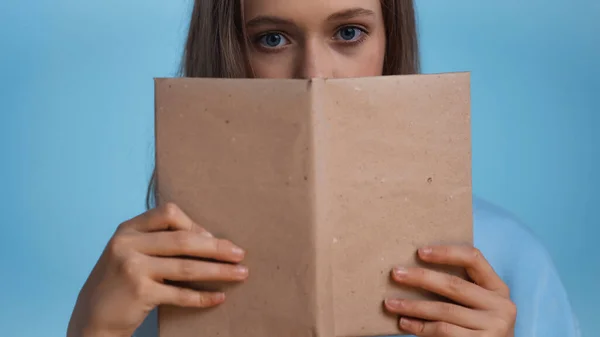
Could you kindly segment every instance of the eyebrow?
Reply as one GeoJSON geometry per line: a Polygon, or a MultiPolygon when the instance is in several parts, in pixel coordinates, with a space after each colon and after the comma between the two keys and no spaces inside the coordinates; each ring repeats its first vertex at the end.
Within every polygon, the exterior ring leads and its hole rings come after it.
{"type": "Polygon", "coordinates": [[[248,27],[253,27],[270,24],[271,25],[293,25],[293,21],[274,16],[257,16],[246,23],[247,28],[248,27]]]}
{"type": "MultiPolygon", "coordinates": [[[[348,20],[359,17],[364,16],[375,16],[375,12],[371,10],[366,9],[362,8],[353,8],[334,13],[328,16],[327,21],[339,21],[348,20]]],[[[294,22],[291,20],[275,16],[257,16],[246,23],[247,27],[254,27],[262,25],[294,25],[294,22]]]]}
{"type": "Polygon", "coordinates": [[[331,14],[327,19],[329,21],[339,21],[352,19],[357,17],[366,16],[375,16],[375,12],[371,10],[366,9],[362,8],[352,8],[350,9],[345,10],[335,13],[331,14]]]}

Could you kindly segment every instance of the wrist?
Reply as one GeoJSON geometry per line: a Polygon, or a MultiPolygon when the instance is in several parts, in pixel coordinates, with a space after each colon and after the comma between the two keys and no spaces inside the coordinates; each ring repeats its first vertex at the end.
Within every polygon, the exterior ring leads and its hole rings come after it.
{"type": "Polygon", "coordinates": [[[130,336],[126,336],[88,325],[82,324],[78,324],[77,322],[73,322],[69,326],[67,333],[67,337],[132,337],[130,336]]]}
{"type": "Polygon", "coordinates": [[[132,337],[130,336],[125,336],[121,334],[116,334],[116,333],[98,329],[90,328],[83,328],[85,329],[80,329],[77,334],[67,335],[67,337],[132,337]]]}

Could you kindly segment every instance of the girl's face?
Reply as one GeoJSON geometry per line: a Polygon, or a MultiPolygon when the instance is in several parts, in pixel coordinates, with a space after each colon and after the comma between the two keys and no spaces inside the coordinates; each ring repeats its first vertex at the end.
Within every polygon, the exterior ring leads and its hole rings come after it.
{"type": "Polygon", "coordinates": [[[382,74],[386,43],[385,30],[380,0],[244,0],[245,21],[250,46],[249,61],[257,78],[331,78],[377,76],[382,74]]]}

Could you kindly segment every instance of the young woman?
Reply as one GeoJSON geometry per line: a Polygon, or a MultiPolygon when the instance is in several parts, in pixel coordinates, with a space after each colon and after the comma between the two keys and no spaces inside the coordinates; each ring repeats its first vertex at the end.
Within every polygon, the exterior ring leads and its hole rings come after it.
{"type": "MultiPolygon", "coordinates": [[[[412,0],[195,0],[183,63],[183,75],[190,77],[248,77],[271,78],[352,77],[418,73],[419,65],[416,21],[412,0]]],[[[431,263],[460,266],[468,271],[470,282],[421,268],[396,268],[390,272],[398,284],[424,289],[454,300],[456,304],[389,298],[383,302],[387,310],[398,315],[400,328],[418,336],[481,336],[491,337],[574,336],[578,333],[565,292],[548,256],[538,242],[509,215],[477,199],[474,208],[476,248],[459,246],[424,247],[418,251],[419,258],[431,263]]],[[[137,336],[156,336],[155,308],[161,303],[189,307],[210,307],[224,303],[226,294],[197,292],[165,284],[162,280],[225,281],[243,282],[250,272],[243,266],[244,250],[231,242],[214,237],[172,204],[165,204],[120,224],[80,293],[69,325],[68,336],[89,336],[118,337],[130,336],[137,330],[137,336]],[[176,258],[182,255],[191,255],[229,263],[198,262],[176,258]]]]}

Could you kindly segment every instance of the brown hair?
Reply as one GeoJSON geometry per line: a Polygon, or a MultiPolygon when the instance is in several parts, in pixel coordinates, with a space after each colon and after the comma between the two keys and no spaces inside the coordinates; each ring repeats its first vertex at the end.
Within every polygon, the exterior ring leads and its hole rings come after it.
{"type": "MultiPolygon", "coordinates": [[[[180,73],[184,77],[243,78],[251,76],[244,54],[246,43],[241,0],[195,0],[190,22],[180,73]]],[[[386,30],[386,48],[383,75],[414,74],[420,72],[420,66],[416,18],[413,0],[381,0],[382,8],[386,30]]],[[[157,203],[156,176],[154,169],[148,188],[146,200],[146,208],[151,208],[157,203]]]]}

